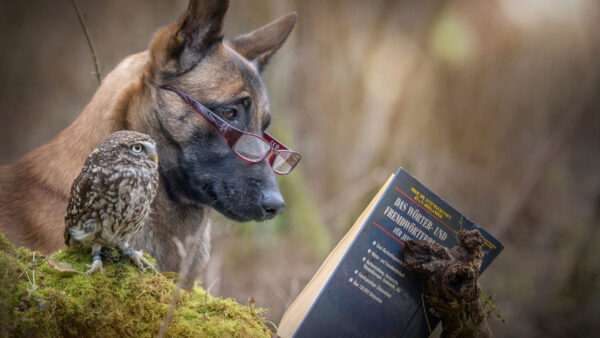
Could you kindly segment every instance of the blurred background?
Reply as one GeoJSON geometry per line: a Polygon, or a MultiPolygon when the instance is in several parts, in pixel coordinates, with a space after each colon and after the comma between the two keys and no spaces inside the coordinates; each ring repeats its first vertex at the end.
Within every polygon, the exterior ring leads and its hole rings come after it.
{"type": "MultiPolygon", "coordinates": [[[[294,174],[278,178],[288,207],[284,214],[269,222],[237,224],[216,215],[212,259],[201,282],[213,294],[246,303],[250,297],[267,310],[267,318],[276,323],[388,176],[402,166],[461,211],[501,240],[506,248],[481,279],[484,294],[493,295],[506,323],[491,318],[490,323],[496,336],[516,337],[557,336],[598,336],[600,329],[600,126],[600,3],[592,0],[388,1],[232,0],[224,29],[228,37],[247,32],[293,10],[300,15],[293,33],[262,75],[270,94],[274,124],[270,131],[304,156],[294,174]]],[[[70,1],[0,1],[0,164],[8,164],[53,138],[78,116],[97,88],[91,55],[70,1]]],[[[155,30],[175,19],[186,9],[186,1],[102,1],[78,0],[98,54],[104,77],[124,56],[144,50],[155,30]]]]}

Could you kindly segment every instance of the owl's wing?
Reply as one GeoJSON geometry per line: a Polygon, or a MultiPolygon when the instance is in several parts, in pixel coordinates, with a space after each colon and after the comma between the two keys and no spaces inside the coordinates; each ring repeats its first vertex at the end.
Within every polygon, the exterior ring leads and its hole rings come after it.
{"type": "Polygon", "coordinates": [[[74,181],[71,190],[71,194],[65,218],[65,229],[64,233],[65,243],[68,247],[73,239],[78,241],[94,233],[98,226],[95,218],[83,219],[90,216],[92,207],[94,202],[98,196],[97,192],[93,189],[94,181],[94,175],[83,170],[74,181]]]}

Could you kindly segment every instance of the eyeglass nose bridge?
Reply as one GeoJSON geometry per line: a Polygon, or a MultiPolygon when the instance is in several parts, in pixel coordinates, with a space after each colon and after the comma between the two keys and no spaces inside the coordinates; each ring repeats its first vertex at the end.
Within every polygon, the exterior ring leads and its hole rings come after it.
{"type": "Polygon", "coordinates": [[[269,152],[268,156],[269,160],[269,164],[273,167],[273,165],[277,155],[278,155],[279,150],[275,149],[272,144],[271,146],[271,150],[269,152]]]}

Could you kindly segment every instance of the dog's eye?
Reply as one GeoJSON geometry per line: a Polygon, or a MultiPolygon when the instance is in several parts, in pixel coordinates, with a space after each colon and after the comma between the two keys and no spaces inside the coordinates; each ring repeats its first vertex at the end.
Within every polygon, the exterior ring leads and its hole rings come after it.
{"type": "Polygon", "coordinates": [[[229,107],[225,107],[227,108],[221,108],[220,111],[224,118],[228,120],[234,120],[237,115],[237,109],[229,107]]]}

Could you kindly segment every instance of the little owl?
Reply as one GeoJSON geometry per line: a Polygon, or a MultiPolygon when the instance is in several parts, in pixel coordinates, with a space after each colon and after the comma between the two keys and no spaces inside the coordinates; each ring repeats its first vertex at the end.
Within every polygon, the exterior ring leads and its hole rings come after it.
{"type": "Polygon", "coordinates": [[[118,131],[103,139],[97,148],[93,150],[84,163],[81,173],[74,180],[65,218],[65,242],[69,247],[80,246],[92,248],[93,262],[86,274],[91,274],[99,270],[104,272],[100,255],[102,247],[119,248],[141,269],[154,268],[140,251],[135,251],[128,243],[131,237],[140,230],[151,212],[150,206],[157,192],[158,180],[158,160],[155,143],[151,137],[142,133],[131,131],[118,131]]]}

